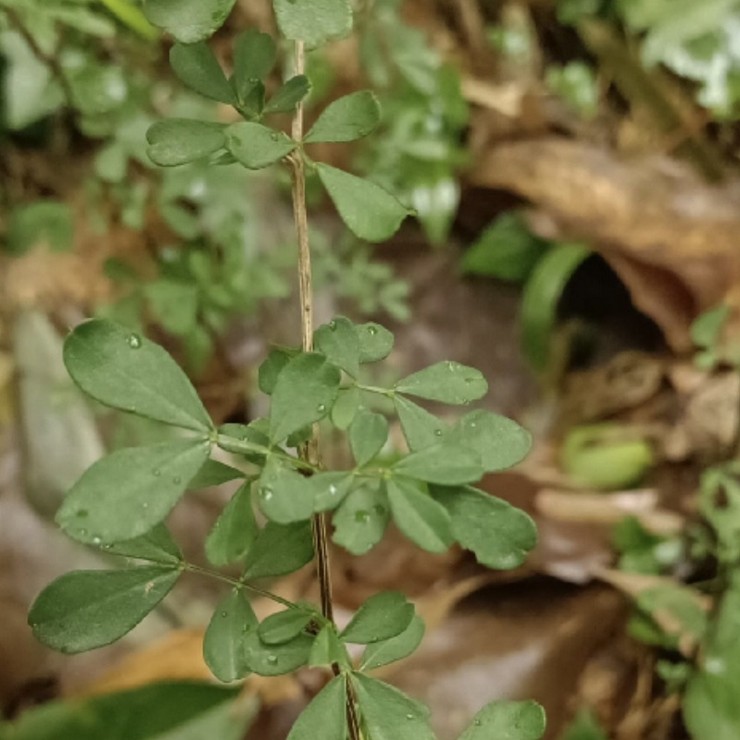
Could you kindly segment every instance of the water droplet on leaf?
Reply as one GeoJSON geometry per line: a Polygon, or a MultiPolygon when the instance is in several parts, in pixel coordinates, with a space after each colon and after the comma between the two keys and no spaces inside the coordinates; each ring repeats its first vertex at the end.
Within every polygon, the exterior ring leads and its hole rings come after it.
{"type": "Polygon", "coordinates": [[[269,655],[268,657],[267,655],[267,660],[268,664],[272,665],[276,665],[278,663],[278,659],[277,656],[273,655],[269,655]]]}
{"type": "Polygon", "coordinates": [[[179,476],[175,476],[172,480],[173,484],[177,485],[181,484],[182,480],[183,479],[179,476]]]}
{"type": "Polygon", "coordinates": [[[325,404],[319,404],[317,407],[317,411],[320,413],[325,413],[327,408],[325,404]]]}
{"type": "Polygon", "coordinates": [[[161,470],[157,468],[152,471],[154,476],[158,478],[161,474],[161,470]]]}
{"type": "Polygon", "coordinates": [[[367,330],[369,334],[374,335],[376,335],[378,331],[377,327],[374,325],[370,325],[367,330]]]}
{"type": "Polygon", "coordinates": [[[441,429],[436,429],[434,433],[436,437],[441,437],[443,433],[441,429]]]}
{"type": "Polygon", "coordinates": [[[365,510],[358,510],[355,514],[355,520],[360,523],[366,523],[370,518],[370,513],[365,510]]]}
{"type": "Polygon", "coordinates": [[[141,338],[138,334],[132,333],[128,338],[128,342],[129,346],[133,349],[137,349],[142,346],[142,342],[141,338]]]}

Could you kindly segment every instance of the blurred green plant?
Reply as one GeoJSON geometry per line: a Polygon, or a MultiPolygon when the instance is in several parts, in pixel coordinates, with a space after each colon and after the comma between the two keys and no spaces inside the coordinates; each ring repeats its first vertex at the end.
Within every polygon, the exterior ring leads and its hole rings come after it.
{"type": "MultiPolygon", "coordinates": [[[[157,110],[168,110],[175,118],[203,118],[199,131],[216,131],[220,94],[195,83],[195,93],[206,92],[206,99],[155,77],[158,50],[149,43],[157,32],[137,6],[122,0],[101,3],[55,0],[41,22],[36,24],[42,5],[4,1],[0,5],[0,52],[10,60],[4,79],[7,129],[22,134],[66,110],[73,111],[76,129],[98,144],[86,186],[90,219],[103,234],[121,223],[132,230],[147,230],[155,212],[173,234],[148,262],[109,260],[107,273],[117,286],[115,302],[100,307],[100,313],[143,333],[155,325],[180,341],[191,372],[200,373],[212,355],[215,342],[235,316],[253,315],[265,300],[285,298],[291,291],[294,252],[291,239],[275,230],[272,215],[261,213],[250,193],[268,198],[271,190],[282,188],[282,182],[241,168],[213,168],[203,160],[178,169],[153,170],[144,134],[155,123],[157,110]],[[118,54],[110,55],[105,48],[119,21],[133,31],[133,37],[117,37],[118,54]]],[[[366,313],[386,312],[395,319],[408,319],[406,282],[397,279],[388,265],[376,262],[361,239],[342,237],[340,248],[328,249],[328,236],[316,231],[317,283],[333,287],[335,295],[366,313]]],[[[15,256],[41,243],[55,250],[69,249],[73,242],[73,213],[66,203],[46,198],[37,200],[8,203],[10,218],[5,248],[15,256]]],[[[279,86],[269,102],[264,101],[267,79],[278,59],[272,52],[254,89],[242,80],[245,110],[263,105],[266,113],[283,113],[308,92],[306,77],[279,86]]],[[[175,59],[175,75],[189,80],[187,62],[175,59]]],[[[243,41],[235,49],[237,64],[248,45],[243,41]]]]}
{"type": "Polygon", "coordinates": [[[363,69],[379,95],[384,112],[378,135],[372,139],[360,160],[360,166],[367,175],[397,193],[400,199],[412,206],[430,241],[435,245],[443,244],[447,238],[457,212],[460,196],[459,171],[468,163],[463,136],[469,120],[468,106],[461,93],[459,73],[432,48],[421,31],[408,25],[401,17],[401,0],[373,0],[359,17],[360,57],[363,69]]]}
{"type": "Polygon", "coordinates": [[[642,45],[642,57],[646,66],[662,64],[677,75],[696,84],[697,102],[709,110],[720,121],[737,119],[740,100],[740,2],[736,0],[628,0],[559,0],[557,7],[558,18],[562,23],[575,25],[591,17],[600,16],[622,23],[631,34],[640,38],[642,45]]]}

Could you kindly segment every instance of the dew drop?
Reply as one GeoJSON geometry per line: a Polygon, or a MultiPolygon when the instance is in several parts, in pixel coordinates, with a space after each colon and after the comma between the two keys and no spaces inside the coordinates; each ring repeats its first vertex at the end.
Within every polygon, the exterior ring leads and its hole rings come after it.
{"type": "Polygon", "coordinates": [[[370,325],[367,330],[369,334],[374,335],[376,335],[378,331],[377,327],[374,325],[370,325]]]}
{"type": "Polygon", "coordinates": [[[267,501],[271,500],[273,496],[273,492],[272,489],[268,488],[262,488],[260,492],[261,497],[266,501],[267,501]]]}
{"type": "Polygon", "coordinates": [[[337,486],[332,484],[328,489],[329,495],[333,496],[337,495],[338,491],[338,490],[337,486]]]}
{"type": "Polygon", "coordinates": [[[255,77],[250,77],[249,79],[249,83],[253,84],[253,85],[258,83],[260,81],[259,78],[255,77]]]}
{"type": "Polygon", "coordinates": [[[156,468],[152,471],[154,476],[157,477],[161,476],[161,470],[157,468],[156,468]]]}
{"type": "Polygon", "coordinates": [[[183,479],[179,476],[175,476],[172,480],[173,484],[177,485],[181,484],[182,480],[183,479]]]}
{"type": "Polygon", "coordinates": [[[88,534],[88,530],[84,528],[78,530],[79,534],[84,537],[85,536],[88,534]]]}
{"type": "Polygon", "coordinates": [[[436,437],[441,437],[443,433],[441,429],[436,429],[434,433],[436,437]]]}
{"type": "Polygon", "coordinates": [[[478,727],[482,726],[482,721],[479,719],[475,719],[473,724],[478,727]]]}
{"type": "Polygon", "coordinates": [[[412,720],[414,719],[414,715],[411,713],[407,713],[406,715],[406,719],[408,720],[412,720]]]}
{"type": "Polygon", "coordinates": [[[327,408],[326,405],[322,403],[317,406],[317,411],[320,413],[325,413],[327,408]]]}
{"type": "Polygon", "coordinates": [[[226,611],[222,611],[221,613],[221,617],[223,618],[227,618],[228,616],[228,612],[226,611]]]}
{"type": "Polygon", "coordinates": [[[267,655],[267,660],[268,664],[272,665],[276,665],[278,663],[278,659],[277,656],[273,655],[269,655],[268,657],[267,655]]]}
{"type": "Polygon", "coordinates": [[[280,138],[278,133],[276,132],[274,132],[270,134],[270,136],[271,140],[276,141],[280,140],[278,139],[280,138]]]}
{"type": "Polygon", "coordinates": [[[370,518],[370,513],[365,510],[358,510],[354,516],[355,520],[360,523],[366,523],[370,518]]]}
{"type": "Polygon", "coordinates": [[[335,331],[337,327],[337,324],[335,320],[331,320],[328,325],[330,330],[333,331],[335,331]]]}
{"type": "Polygon", "coordinates": [[[98,546],[102,544],[102,539],[98,536],[94,536],[92,539],[92,544],[98,546]]]}
{"type": "Polygon", "coordinates": [[[473,429],[477,428],[477,423],[475,422],[470,422],[469,426],[470,426],[471,429],[473,429]]]}
{"type": "Polygon", "coordinates": [[[142,509],[146,509],[145,510],[149,508],[149,503],[147,502],[143,502],[141,506],[142,506],[142,509]]]}
{"type": "Polygon", "coordinates": [[[142,342],[141,337],[137,334],[133,333],[129,335],[128,340],[129,347],[133,349],[137,349],[142,346],[142,342]]]}

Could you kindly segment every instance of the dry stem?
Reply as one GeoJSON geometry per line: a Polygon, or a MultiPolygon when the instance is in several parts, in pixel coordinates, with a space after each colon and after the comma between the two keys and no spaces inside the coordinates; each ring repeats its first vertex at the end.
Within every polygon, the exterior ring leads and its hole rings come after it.
{"type": "MultiPolygon", "coordinates": [[[[299,292],[301,315],[302,348],[305,353],[313,350],[313,323],[312,268],[308,229],[305,186],[305,164],[300,151],[290,157],[293,179],[292,195],[294,216],[298,245],[299,292]]],[[[313,516],[312,526],[320,593],[321,607],[324,617],[333,622],[333,607],[328,540],[327,521],[325,513],[313,516]]],[[[300,448],[300,458],[314,467],[320,467],[320,458],[318,446],[318,429],[314,426],[310,440],[300,448]]],[[[347,705],[349,731],[351,740],[361,740],[361,733],[350,686],[347,705]]],[[[300,143],[303,137],[304,119],[304,108],[301,102],[296,109],[292,125],[292,138],[300,143]]],[[[305,48],[303,42],[297,41],[294,48],[295,60],[295,74],[300,75],[305,73],[305,48]]],[[[339,675],[339,668],[336,664],[333,668],[335,675],[339,675]]]]}

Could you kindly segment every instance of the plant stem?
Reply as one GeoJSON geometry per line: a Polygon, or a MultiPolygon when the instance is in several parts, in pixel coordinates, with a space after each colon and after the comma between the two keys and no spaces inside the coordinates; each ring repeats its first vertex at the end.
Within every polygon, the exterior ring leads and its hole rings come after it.
{"type": "MultiPolygon", "coordinates": [[[[294,218],[298,244],[299,297],[300,301],[302,346],[303,352],[311,352],[313,348],[313,312],[312,269],[308,227],[305,185],[305,165],[302,151],[297,151],[290,159],[293,180],[292,195],[294,218]]],[[[316,514],[312,520],[312,528],[317,567],[322,615],[330,622],[334,623],[327,522],[327,514],[316,514]]],[[[319,450],[318,427],[314,425],[309,441],[299,449],[299,457],[316,471],[321,465],[319,450]]],[[[353,695],[350,689],[347,700],[347,715],[350,740],[361,740],[362,736],[353,695]]],[[[304,107],[302,102],[297,106],[292,125],[292,138],[301,145],[304,126],[304,107]]],[[[296,41],[294,47],[294,75],[305,74],[305,44],[301,41],[296,41]]],[[[338,675],[340,670],[338,665],[333,665],[333,672],[338,675]]]]}
{"type": "MultiPolygon", "coordinates": [[[[300,153],[291,158],[293,181],[293,207],[299,254],[298,266],[301,319],[302,348],[305,353],[313,350],[313,314],[312,271],[307,216],[305,185],[305,171],[303,159],[300,153]]],[[[321,607],[324,617],[333,622],[332,588],[330,574],[326,516],[319,514],[314,517],[312,523],[321,598],[321,607]]],[[[313,428],[310,440],[299,450],[301,459],[315,468],[320,467],[317,429],[313,428]]],[[[294,140],[300,143],[303,137],[304,112],[302,103],[297,106],[292,125],[292,135],[294,140]]],[[[305,71],[305,48],[303,42],[297,41],[295,45],[295,75],[302,75],[305,71]]]]}

